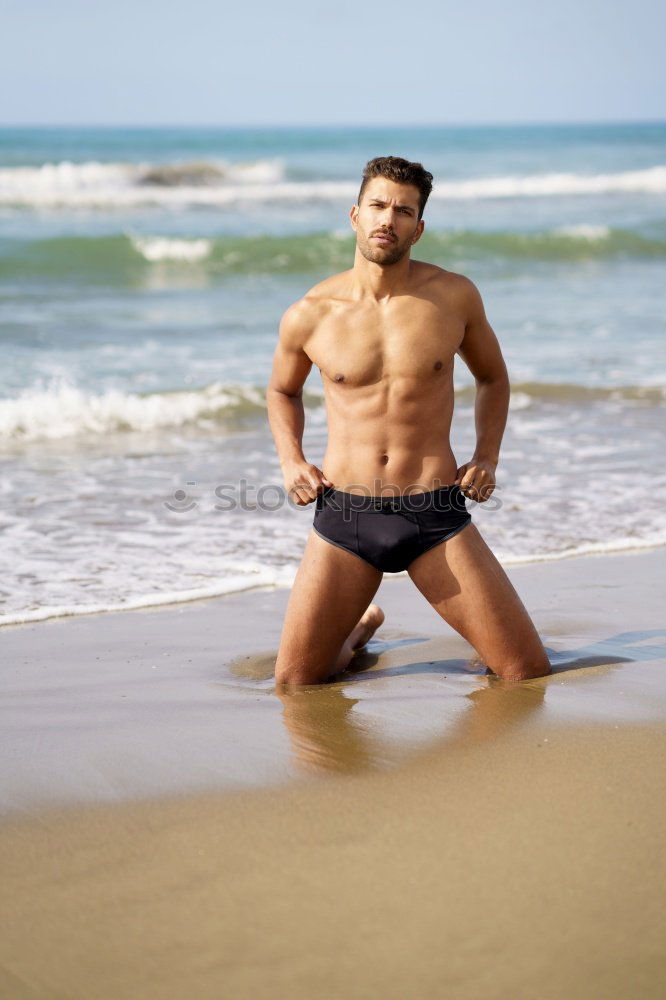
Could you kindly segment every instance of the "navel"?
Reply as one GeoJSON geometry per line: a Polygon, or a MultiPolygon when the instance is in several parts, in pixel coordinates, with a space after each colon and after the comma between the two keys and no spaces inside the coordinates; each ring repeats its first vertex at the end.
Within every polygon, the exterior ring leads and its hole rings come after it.
{"type": "Polygon", "coordinates": [[[434,364],[434,369],[436,370],[440,370],[442,367],[442,362],[443,361],[439,360],[434,364]]]}
{"type": "Polygon", "coordinates": [[[387,464],[389,460],[389,456],[386,454],[384,454],[380,456],[380,460],[382,464],[387,464]]]}

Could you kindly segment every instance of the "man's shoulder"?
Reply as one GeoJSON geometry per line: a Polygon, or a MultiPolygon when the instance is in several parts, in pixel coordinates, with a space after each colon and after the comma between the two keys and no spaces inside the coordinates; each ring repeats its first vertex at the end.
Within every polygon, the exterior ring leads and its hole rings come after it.
{"type": "Polygon", "coordinates": [[[464,294],[474,288],[473,282],[465,275],[442,268],[438,265],[426,262],[414,261],[418,268],[416,275],[417,281],[438,290],[442,290],[448,293],[455,292],[464,294]]]}
{"type": "Polygon", "coordinates": [[[468,277],[461,273],[450,271],[433,264],[424,264],[420,288],[422,293],[431,298],[434,302],[448,313],[452,310],[458,314],[464,322],[468,323],[469,317],[483,311],[481,295],[475,283],[468,277]]]}
{"type": "Polygon", "coordinates": [[[315,309],[326,310],[336,300],[345,295],[353,269],[347,270],[330,275],[314,285],[305,293],[304,299],[315,309]]]}
{"type": "Polygon", "coordinates": [[[333,303],[340,293],[343,275],[349,272],[344,272],[326,278],[316,284],[306,291],[303,296],[291,304],[285,311],[280,322],[280,335],[282,339],[295,345],[300,343],[301,347],[315,330],[318,324],[330,309],[333,303]]]}
{"type": "Polygon", "coordinates": [[[296,336],[300,333],[307,335],[313,332],[317,324],[330,309],[335,300],[340,297],[344,285],[344,281],[349,271],[327,277],[314,285],[304,293],[302,297],[290,305],[282,316],[281,327],[296,336]]]}

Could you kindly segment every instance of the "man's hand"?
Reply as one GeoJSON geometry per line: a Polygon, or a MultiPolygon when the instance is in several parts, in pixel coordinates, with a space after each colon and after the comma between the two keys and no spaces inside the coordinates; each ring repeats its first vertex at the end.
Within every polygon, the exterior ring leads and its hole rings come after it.
{"type": "Polygon", "coordinates": [[[325,478],[322,471],[317,467],[305,461],[292,460],[283,464],[282,468],[285,486],[288,494],[292,496],[297,505],[305,506],[315,500],[318,494],[322,492],[325,486],[333,486],[332,482],[325,478]]]}
{"type": "Polygon", "coordinates": [[[488,460],[477,460],[473,459],[457,469],[455,482],[467,497],[479,503],[485,502],[491,495],[496,485],[495,478],[496,463],[488,460]]]}

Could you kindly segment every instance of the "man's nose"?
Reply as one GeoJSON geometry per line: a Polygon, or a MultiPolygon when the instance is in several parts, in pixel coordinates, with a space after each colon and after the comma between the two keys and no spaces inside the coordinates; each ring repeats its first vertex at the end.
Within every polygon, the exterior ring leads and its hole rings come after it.
{"type": "Polygon", "coordinates": [[[392,226],[394,222],[395,214],[395,209],[391,206],[386,206],[381,210],[379,218],[382,223],[388,226],[392,226]]]}

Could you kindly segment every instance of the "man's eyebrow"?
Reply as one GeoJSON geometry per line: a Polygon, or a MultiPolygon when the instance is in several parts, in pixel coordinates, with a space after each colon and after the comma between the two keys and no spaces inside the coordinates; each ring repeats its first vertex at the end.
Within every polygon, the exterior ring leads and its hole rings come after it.
{"type": "MultiPolygon", "coordinates": [[[[373,197],[369,200],[372,202],[377,202],[381,204],[388,204],[384,200],[378,197],[373,197]]],[[[405,208],[411,211],[415,211],[414,207],[409,205],[403,204],[397,204],[396,207],[401,208],[405,208]]]]}

